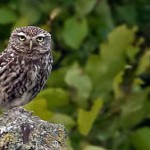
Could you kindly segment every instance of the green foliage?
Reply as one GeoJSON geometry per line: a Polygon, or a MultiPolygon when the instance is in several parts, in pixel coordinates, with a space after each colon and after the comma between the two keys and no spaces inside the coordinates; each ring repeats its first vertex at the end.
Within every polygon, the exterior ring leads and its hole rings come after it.
{"type": "Polygon", "coordinates": [[[82,109],[79,109],[78,112],[78,127],[81,134],[86,135],[87,135],[92,127],[93,124],[100,110],[101,110],[103,101],[100,99],[99,99],[95,101],[90,111],[86,111],[82,109]]]}
{"type": "Polygon", "coordinates": [[[141,129],[140,129],[135,132],[131,137],[131,141],[132,141],[134,145],[137,150],[146,150],[150,149],[150,144],[149,140],[150,134],[150,129],[146,127],[141,129]]]}
{"type": "Polygon", "coordinates": [[[89,145],[85,147],[84,150],[105,150],[105,149],[97,146],[89,145]]]}
{"type": "Polygon", "coordinates": [[[143,73],[145,70],[145,68],[149,68],[150,56],[150,51],[149,51],[145,52],[145,53],[140,60],[140,62],[137,70],[136,73],[139,74],[143,73]]]}
{"type": "Polygon", "coordinates": [[[150,115],[150,103],[149,99],[150,89],[143,87],[149,82],[150,68],[150,61],[149,40],[150,34],[149,25],[150,12],[148,0],[127,1],[123,0],[118,1],[96,0],[82,0],[72,1],[68,0],[60,1],[38,0],[34,1],[30,0],[8,0],[10,1],[0,2],[0,25],[1,45],[0,49],[2,50],[6,47],[9,35],[12,30],[17,27],[29,25],[35,25],[43,28],[51,32],[53,41],[53,51],[54,61],[52,74],[50,76],[45,87],[34,100],[24,107],[30,110],[43,119],[51,122],[64,124],[67,130],[68,136],[68,150],[74,150],[78,149],[85,150],[145,150],[150,149],[149,141],[150,131],[149,125],[150,115]],[[148,82],[142,81],[143,78],[148,80],[148,82]]]}
{"type": "Polygon", "coordinates": [[[48,110],[47,105],[47,103],[45,99],[39,98],[41,99],[35,99],[37,100],[33,101],[29,104],[25,106],[26,109],[31,110],[35,113],[34,114],[38,115],[41,119],[45,120],[49,120],[52,115],[52,113],[48,110]],[[35,105],[36,105],[40,106],[40,110],[39,107],[35,107],[35,105]]]}
{"type": "Polygon", "coordinates": [[[51,109],[60,107],[68,104],[69,102],[69,97],[68,92],[62,89],[58,88],[49,88],[44,90],[38,95],[37,99],[40,99],[41,98],[46,100],[48,104],[48,107],[51,109]]]}
{"type": "Polygon", "coordinates": [[[54,70],[52,74],[51,73],[49,80],[48,78],[47,86],[56,87],[65,87],[66,86],[64,78],[65,78],[66,73],[69,68],[70,67],[63,67],[58,70],[54,70]]]}
{"type": "Polygon", "coordinates": [[[96,1],[86,0],[78,0],[76,4],[76,8],[77,12],[81,15],[86,15],[90,13],[94,8],[95,4],[96,6],[96,1]]]}
{"type": "Polygon", "coordinates": [[[5,24],[14,23],[17,19],[16,14],[12,11],[11,10],[6,8],[2,8],[1,10],[0,8],[0,24],[5,24]]]}
{"type": "Polygon", "coordinates": [[[92,84],[90,78],[86,75],[82,69],[76,66],[72,66],[74,67],[68,69],[65,79],[67,84],[70,88],[72,88],[74,93],[72,93],[72,99],[74,99],[79,106],[85,107],[87,103],[87,101],[90,95],[92,88],[92,84]]]}
{"type": "Polygon", "coordinates": [[[71,117],[68,115],[64,114],[60,113],[62,114],[56,113],[55,113],[50,120],[53,122],[57,123],[58,124],[64,124],[67,129],[69,128],[73,128],[75,126],[75,122],[72,117],[71,117]]]}
{"type": "Polygon", "coordinates": [[[64,24],[64,29],[62,31],[62,36],[66,44],[72,48],[77,49],[79,49],[79,47],[86,36],[88,32],[87,22],[85,18],[81,18],[74,17],[67,19],[64,24]]]}
{"type": "MultiPolygon", "coordinates": [[[[48,113],[48,110],[55,110],[57,108],[62,107],[68,105],[69,101],[69,97],[68,92],[62,89],[56,88],[49,88],[47,89],[46,89],[42,91],[41,92],[37,97],[35,101],[33,101],[26,106],[27,109],[34,110],[35,114],[38,114],[42,119],[46,119],[44,118],[43,118],[44,114],[49,114],[48,113]],[[39,109],[39,108],[35,107],[36,104],[40,106],[40,109],[40,110],[39,109]],[[38,112],[42,110],[42,114],[41,112],[38,112]]],[[[47,121],[48,120],[49,120],[48,116],[46,115],[45,116],[47,121]]],[[[49,117],[51,117],[50,115],[49,117]]]]}

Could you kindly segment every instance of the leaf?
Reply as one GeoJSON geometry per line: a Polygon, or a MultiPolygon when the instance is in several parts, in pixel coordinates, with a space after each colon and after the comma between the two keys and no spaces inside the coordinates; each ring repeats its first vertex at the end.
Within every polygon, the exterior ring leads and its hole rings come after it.
{"type": "Polygon", "coordinates": [[[149,93],[150,90],[148,89],[144,90],[146,91],[137,91],[131,94],[130,97],[128,94],[128,101],[122,105],[122,109],[120,121],[120,125],[125,128],[129,128],[133,127],[137,124],[147,116],[148,116],[149,109],[146,107],[149,107],[149,103],[147,101],[147,97],[149,93]]]}
{"type": "MultiPolygon", "coordinates": [[[[95,21],[98,22],[99,26],[97,29],[97,32],[100,33],[101,37],[106,40],[106,35],[107,37],[108,33],[114,29],[114,22],[110,6],[108,2],[109,1],[103,0],[101,0],[101,1],[97,3],[95,8],[94,8],[96,13],[96,16],[95,21]],[[101,19],[97,19],[98,16],[101,19]]],[[[93,16],[91,17],[93,18],[95,15],[93,16]]]]}
{"type": "MultiPolygon", "coordinates": [[[[102,97],[105,96],[110,89],[112,89],[112,85],[113,77],[115,76],[115,72],[114,67],[109,65],[101,60],[101,57],[97,55],[91,55],[88,60],[86,64],[86,65],[85,69],[89,76],[92,82],[93,88],[93,90],[91,94],[92,94],[92,98],[96,99],[95,98],[100,96],[102,97]]],[[[113,61],[112,64],[113,66],[113,61]]]]}
{"type": "Polygon", "coordinates": [[[131,45],[131,46],[128,47],[126,53],[128,57],[130,60],[131,62],[131,59],[133,63],[134,62],[136,58],[135,57],[136,55],[139,51],[140,47],[131,45]]]}
{"type": "Polygon", "coordinates": [[[105,97],[107,93],[107,92],[111,90],[113,85],[113,81],[112,83],[114,77],[116,73],[114,67],[116,68],[116,66],[113,66],[113,61],[111,64],[112,66],[110,67],[110,63],[108,66],[108,63],[104,61],[102,61],[101,57],[96,55],[92,55],[89,59],[86,65],[86,67],[85,69],[88,74],[89,75],[93,85],[93,89],[94,89],[92,93],[92,98],[95,98],[101,96],[101,97],[105,97]]]}
{"type": "Polygon", "coordinates": [[[79,18],[81,19],[74,17],[67,19],[64,24],[64,26],[62,30],[62,36],[64,40],[65,43],[69,46],[74,49],[78,49],[86,36],[88,32],[88,27],[87,22],[85,18],[79,18]]]}
{"type": "Polygon", "coordinates": [[[122,21],[123,22],[128,22],[128,24],[133,26],[133,25],[137,24],[137,10],[135,9],[137,9],[135,5],[125,5],[121,6],[117,6],[116,9],[118,16],[118,20],[122,21]],[[129,14],[130,11],[130,16],[129,14]]]}
{"type": "Polygon", "coordinates": [[[88,134],[91,129],[94,122],[97,116],[103,105],[103,101],[101,99],[97,99],[97,101],[96,99],[90,111],[86,111],[82,109],[79,109],[78,112],[78,121],[77,119],[78,123],[78,128],[81,134],[86,135],[88,134]]]}
{"type": "Polygon", "coordinates": [[[46,120],[50,120],[50,119],[52,116],[52,111],[51,113],[48,109],[46,100],[41,98],[37,99],[36,97],[36,99],[32,101],[28,104],[25,106],[25,109],[33,111],[35,115],[40,117],[41,119],[46,120]],[[39,108],[40,106],[40,110],[39,108]]]}
{"type": "Polygon", "coordinates": [[[137,67],[136,74],[138,75],[143,73],[147,70],[146,69],[150,67],[150,50],[147,50],[145,54],[141,57],[138,68],[137,67]]]}
{"type": "Polygon", "coordinates": [[[18,19],[13,26],[12,29],[16,29],[15,28],[29,25],[29,21],[27,17],[22,17],[18,19]]]}
{"type": "Polygon", "coordinates": [[[135,38],[135,33],[137,30],[137,28],[135,27],[132,29],[128,29],[127,26],[123,25],[118,27],[110,33],[108,37],[108,43],[102,43],[101,46],[101,54],[103,59],[107,59],[109,61],[113,61],[117,60],[116,61],[120,60],[120,57],[118,59],[118,56],[120,56],[124,55],[126,51],[126,50],[130,45],[131,47],[131,45],[135,38]]]}
{"type": "Polygon", "coordinates": [[[150,148],[150,144],[149,140],[150,134],[150,128],[146,127],[142,128],[138,130],[134,133],[133,134],[131,137],[131,142],[132,140],[133,145],[136,149],[137,150],[149,150],[150,148]]]}
{"type": "Polygon", "coordinates": [[[72,128],[75,124],[75,120],[74,122],[73,118],[70,118],[72,117],[65,114],[56,113],[52,116],[51,121],[52,122],[57,124],[61,124],[65,125],[66,128],[72,128]]]}
{"type": "Polygon", "coordinates": [[[63,67],[57,70],[52,71],[52,72],[48,79],[46,83],[47,86],[52,87],[65,87],[66,85],[65,80],[65,76],[67,71],[69,67],[63,67]]]}
{"type": "Polygon", "coordinates": [[[19,9],[21,16],[23,16],[27,18],[28,18],[29,25],[30,24],[34,24],[40,20],[41,16],[40,8],[39,10],[36,2],[35,4],[33,1],[27,0],[25,1],[21,1],[20,4],[19,9]]]}
{"type": "Polygon", "coordinates": [[[17,20],[17,16],[16,15],[12,10],[5,8],[1,8],[0,11],[0,24],[6,24],[13,23],[17,20]]]}
{"type": "Polygon", "coordinates": [[[39,11],[40,10],[34,9],[33,6],[30,10],[29,8],[26,13],[25,14],[25,15],[28,19],[30,24],[34,24],[38,22],[40,20],[41,14],[39,11]]]}
{"type": "MultiPolygon", "coordinates": [[[[61,55],[60,51],[53,50],[53,54],[52,52],[53,56],[54,59],[55,57],[55,63],[58,63],[56,62],[60,59],[61,55]]],[[[45,30],[47,30],[46,28],[45,30]]],[[[48,26],[47,27],[48,29],[48,26]]],[[[43,27],[43,29],[44,29],[44,28],[43,27]]]]}
{"type": "Polygon", "coordinates": [[[78,13],[82,15],[86,15],[90,13],[93,9],[96,4],[97,1],[95,0],[78,0],[76,4],[76,9],[78,13]]]}
{"type": "Polygon", "coordinates": [[[83,150],[107,150],[103,148],[98,146],[91,145],[87,145],[83,150]]]}
{"type": "Polygon", "coordinates": [[[36,99],[45,99],[47,103],[48,108],[51,109],[58,108],[63,106],[68,105],[69,101],[69,96],[68,92],[60,88],[47,88],[49,89],[42,90],[39,94],[36,99]]]}
{"type": "Polygon", "coordinates": [[[72,148],[72,143],[70,139],[68,138],[66,139],[67,143],[67,149],[70,150],[74,150],[73,146],[72,148]]]}
{"type": "Polygon", "coordinates": [[[136,29],[137,28],[129,29],[124,25],[125,26],[120,26],[118,27],[109,34],[108,38],[108,42],[105,42],[100,45],[100,55],[91,55],[88,60],[85,69],[86,71],[89,75],[93,83],[93,88],[94,88],[92,96],[94,98],[98,96],[102,97],[106,97],[108,96],[107,92],[113,89],[113,83],[114,77],[121,71],[119,70],[123,70],[125,66],[125,61],[126,59],[125,55],[128,47],[131,46],[135,38],[135,33],[136,29]]]}
{"type": "Polygon", "coordinates": [[[84,72],[85,71],[81,69],[81,68],[76,65],[73,66],[69,69],[68,69],[65,79],[66,83],[72,88],[73,93],[72,97],[75,102],[81,106],[85,107],[87,102],[88,98],[90,95],[92,89],[92,85],[90,79],[84,72]]]}
{"type": "Polygon", "coordinates": [[[114,79],[113,85],[113,89],[115,96],[116,99],[121,98],[123,96],[123,92],[120,86],[122,86],[120,84],[122,83],[123,79],[123,72],[122,72],[118,74],[117,74],[115,78],[114,79]]]}

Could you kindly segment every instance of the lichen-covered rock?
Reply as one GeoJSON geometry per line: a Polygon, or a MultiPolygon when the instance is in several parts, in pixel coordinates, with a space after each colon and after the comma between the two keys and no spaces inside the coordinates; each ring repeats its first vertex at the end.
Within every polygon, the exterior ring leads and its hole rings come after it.
{"type": "Polygon", "coordinates": [[[65,130],[63,125],[57,124],[52,124],[46,121],[44,121],[35,116],[34,115],[33,117],[31,112],[27,111],[21,107],[16,107],[4,113],[0,117],[0,150],[67,150],[66,143],[66,135],[65,130]]]}

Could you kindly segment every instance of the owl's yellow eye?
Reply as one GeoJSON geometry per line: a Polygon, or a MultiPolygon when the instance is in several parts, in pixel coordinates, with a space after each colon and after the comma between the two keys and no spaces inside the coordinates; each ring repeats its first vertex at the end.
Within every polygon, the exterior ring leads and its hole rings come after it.
{"type": "Polygon", "coordinates": [[[38,37],[36,38],[38,39],[36,39],[38,43],[40,43],[44,41],[44,37],[40,36],[38,37]]]}
{"type": "Polygon", "coordinates": [[[25,41],[26,39],[27,38],[23,35],[19,35],[19,37],[18,37],[20,41],[25,41]]]}

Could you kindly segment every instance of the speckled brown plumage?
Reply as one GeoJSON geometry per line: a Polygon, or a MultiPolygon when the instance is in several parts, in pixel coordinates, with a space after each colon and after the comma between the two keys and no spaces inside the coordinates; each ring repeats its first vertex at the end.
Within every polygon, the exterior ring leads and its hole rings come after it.
{"type": "Polygon", "coordinates": [[[39,92],[43,87],[48,76],[51,71],[52,67],[52,61],[53,63],[51,52],[51,35],[46,31],[37,27],[32,26],[28,26],[26,27],[18,28],[13,31],[10,38],[8,45],[4,52],[0,55],[0,107],[4,109],[9,109],[13,107],[18,106],[24,105],[33,99],[39,92]]]}

